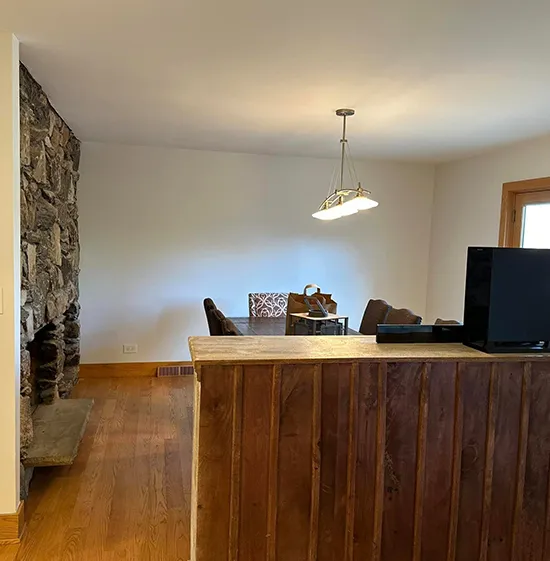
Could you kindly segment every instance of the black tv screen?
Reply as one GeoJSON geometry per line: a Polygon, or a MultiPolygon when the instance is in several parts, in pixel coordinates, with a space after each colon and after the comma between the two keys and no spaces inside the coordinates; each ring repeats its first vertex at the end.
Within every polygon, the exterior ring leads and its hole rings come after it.
{"type": "Polygon", "coordinates": [[[464,315],[464,328],[465,342],[474,343],[482,347],[490,346],[493,352],[499,347],[527,345],[550,341],[550,249],[533,249],[470,247],[468,251],[464,315]]]}

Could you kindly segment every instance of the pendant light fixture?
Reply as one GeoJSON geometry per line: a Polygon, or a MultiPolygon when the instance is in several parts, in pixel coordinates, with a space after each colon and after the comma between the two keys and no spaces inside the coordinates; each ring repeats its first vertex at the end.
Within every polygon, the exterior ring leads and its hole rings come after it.
{"type": "Polygon", "coordinates": [[[311,216],[321,220],[332,220],[353,214],[361,210],[366,210],[378,206],[378,203],[370,198],[371,192],[362,188],[361,184],[357,179],[357,175],[354,167],[346,137],[346,124],[347,117],[353,116],[356,112],[352,109],[337,109],[336,115],[343,118],[343,129],[341,141],[341,159],[338,173],[335,173],[329,189],[329,194],[319,208],[320,209],[311,216]],[[346,188],[344,184],[345,169],[346,167],[352,184],[352,188],[346,188]]]}

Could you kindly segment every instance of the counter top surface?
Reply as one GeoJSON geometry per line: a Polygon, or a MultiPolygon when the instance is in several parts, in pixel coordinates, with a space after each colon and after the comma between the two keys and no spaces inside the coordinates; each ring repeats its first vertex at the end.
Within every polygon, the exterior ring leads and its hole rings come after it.
{"type": "Polygon", "coordinates": [[[545,359],[550,361],[550,355],[506,354],[490,355],[459,344],[376,344],[374,336],[351,337],[347,336],[318,336],[226,337],[189,337],[189,345],[194,365],[209,364],[280,363],[315,362],[331,362],[351,360],[430,361],[524,361],[536,359],[545,359]]]}

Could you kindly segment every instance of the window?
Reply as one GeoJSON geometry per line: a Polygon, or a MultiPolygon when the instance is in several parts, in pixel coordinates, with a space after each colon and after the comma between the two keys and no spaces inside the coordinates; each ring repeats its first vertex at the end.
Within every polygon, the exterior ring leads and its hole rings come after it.
{"type": "Polygon", "coordinates": [[[550,248],[550,178],[544,178],[504,184],[503,191],[499,245],[509,247],[542,248],[550,248]]]}

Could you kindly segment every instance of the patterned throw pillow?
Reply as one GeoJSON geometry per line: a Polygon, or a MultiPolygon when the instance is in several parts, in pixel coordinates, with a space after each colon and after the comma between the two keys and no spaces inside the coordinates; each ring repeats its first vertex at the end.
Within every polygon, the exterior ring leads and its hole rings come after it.
{"type": "Polygon", "coordinates": [[[285,317],[287,311],[288,293],[249,293],[249,313],[250,317],[285,317]]]}

